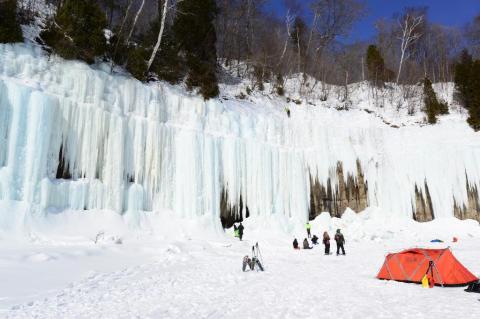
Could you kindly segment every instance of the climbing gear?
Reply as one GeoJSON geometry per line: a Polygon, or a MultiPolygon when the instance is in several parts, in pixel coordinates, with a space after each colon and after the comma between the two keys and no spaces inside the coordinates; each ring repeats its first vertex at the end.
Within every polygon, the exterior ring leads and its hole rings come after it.
{"type": "Polygon", "coordinates": [[[263,258],[259,247],[258,242],[253,246],[252,247],[252,258],[250,258],[247,254],[243,259],[242,269],[245,273],[247,266],[249,267],[251,271],[255,270],[255,266],[257,266],[257,270],[260,271],[264,271],[263,262],[263,258]]]}

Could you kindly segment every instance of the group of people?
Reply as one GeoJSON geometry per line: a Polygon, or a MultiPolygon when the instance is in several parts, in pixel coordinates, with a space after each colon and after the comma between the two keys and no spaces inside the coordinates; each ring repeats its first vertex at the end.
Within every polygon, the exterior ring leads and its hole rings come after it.
{"type": "MultiPolygon", "coordinates": [[[[337,257],[340,253],[345,256],[345,251],[344,247],[345,241],[344,235],[342,234],[340,229],[337,229],[334,238],[337,248],[337,257]]],[[[325,248],[325,255],[330,255],[330,236],[326,230],[323,235],[323,244],[325,248]]],[[[310,238],[313,244],[317,246],[319,238],[314,234],[312,238],[311,229],[311,225],[308,221],[306,225],[307,237],[310,238]]],[[[307,238],[305,238],[303,242],[303,249],[312,249],[307,238]]],[[[293,242],[293,249],[300,249],[299,244],[296,237],[293,242]]]]}

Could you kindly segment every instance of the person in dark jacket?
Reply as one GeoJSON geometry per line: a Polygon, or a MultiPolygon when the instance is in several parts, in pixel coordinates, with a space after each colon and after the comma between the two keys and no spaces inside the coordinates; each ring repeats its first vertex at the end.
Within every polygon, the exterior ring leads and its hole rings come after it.
{"type": "Polygon", "coordinates": [[[313,244],[316,245],[318,244],[318,240],[319,238],[315,235],[313,235],[312,239],[311,239],[313,244]]]}
{"type": "Polygon", "coordinates": [[[337,231],[335,235],[334,240],[336,241],[337,249],[337,255],[338,257],[339,253],[341,249],[343,255],[345,255],[344,244],[345,244],[345,240],[343,235],[340,230],[341,229],[337,229],[337,231]]]}
{"type": "Polygon", "coordinates": [[[323,235],[323,243],[325,247],[325,255],[329,255],[330,253],[330,238],[326,230],[323,235]]]}
{"type": "Polygon", "coordinates": [[[306,237],[303,242],[303,249],[312,249],[312,247],[310,247],[309,243],[306,237]]]}
{"type": "Polygon", "coordinates": [[[299,246],[297,239],[295,238],[293,242],[293,248],[296,249],[300,249],[299,246]]]}
{"type": "Polygon", "coordinates": [[[237,229],[238,231],[238,233],[240,241],[242,241],[244,227],[241,222],[240,223],[237,229]]]}

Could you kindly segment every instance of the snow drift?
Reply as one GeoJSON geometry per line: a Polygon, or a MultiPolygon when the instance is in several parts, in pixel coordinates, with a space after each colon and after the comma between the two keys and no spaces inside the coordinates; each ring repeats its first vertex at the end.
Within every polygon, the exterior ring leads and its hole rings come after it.
{"type": "MultiPolygon", "coordinates": [[[[387,124],[374,112],[362,110],[368,103],[368,92],[360,86],[352,94],[352,108],[347,111],[304,103],[290,105],[292,115],[289,119],[284,112],[286,100],[257,94],[248,100],[235,99],[225,86],[223,98],[206,101],[179,88],[161,84],[146,85],[125,76],[111,75],[100,67],[96,70],[80,62],[67,62],[52,56],[48,57],[37,47],[26,45],[0,45],[0,202],[22,202],[32,210],[50,213],[60,213],[67,210],[82,211],[106,210],[128,215],[130,221],[144,213],[169,211],[176,217],[184,219],[203,219],[219,226],[222,194],[228,194],[229,205],[244,204],[236,213],[256,217],[302,222],[309,218],[312,180],[317,180],[320,185],[331,185],[333,195],[342,197],[339,186],[349,178],[357,182],[361,170],[367,206],[377,206],[387,216],[412,219],[421,205],[428,206],[422,213],[431,215],[421,219],[453,217],[480,219],[477,190],[480,185],[480,135],[469,128],[462,115],[456,112],[444,118],[436,126],[405,125],[397,128],[387,124]],[[338,174],[339,164],[343,174],[338,174]]],[[[8,220],[13,212],[2,210],[0,220],[8,220]]],[[[7,227],[12,223],[2,222],[0,227],[7,227]]]]}

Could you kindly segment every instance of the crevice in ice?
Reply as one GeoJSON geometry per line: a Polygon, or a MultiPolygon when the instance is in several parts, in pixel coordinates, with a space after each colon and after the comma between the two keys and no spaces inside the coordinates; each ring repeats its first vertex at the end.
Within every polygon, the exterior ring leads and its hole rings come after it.
{"type": "Polygon", "coordinates": [[[424,191],[415,184],[415,204],[412,208],[413,212],[413,220],[420,222],[425,222],[433,220],[435,217],[431,198],[427,182],[425,179],[424,184],[424,191]]]}
{"type": "Polygon", "coordinates": [[[232,227],[234,223],[241,222],[246,218],[250,216],[248,205],[244,206],[242,194],[240,197],[238,203],[230,203],[228,191],[226,188],[223,188],[220,201],[220,217],[223,228],[228,228],[232,227]]]}
{"type": "Polygon", "coordinates": [[[56,173],[56,179],[72,180],[72,175],[70,171],[69,164],[66,160],[65,158],[65,154],[63,144],[60,148],[58,159],[59,160],[56,173]]]}
{"type": "Polygon", "coordinates": [[[311,221],[322,212],[329,212],[332,216],[341,217],[347,207],[357,212],[364,210],[368,205],[368,183],[365,179],[359,160],[357,160],[356,165],[357,170],[355,176],[350,173],[344,174],[343,162],[337,162],[336,168],[330,171],[329,176],[325,183],[322,183],[317,176],[313,177],[310,172],[310,204],[309,217],[311,221]]]}

